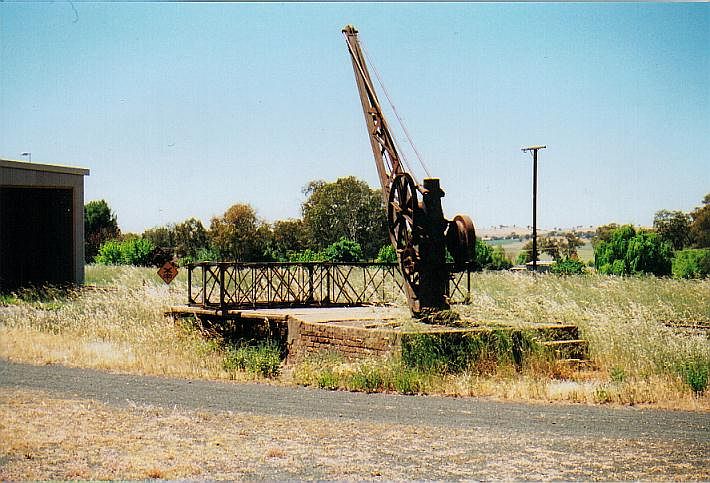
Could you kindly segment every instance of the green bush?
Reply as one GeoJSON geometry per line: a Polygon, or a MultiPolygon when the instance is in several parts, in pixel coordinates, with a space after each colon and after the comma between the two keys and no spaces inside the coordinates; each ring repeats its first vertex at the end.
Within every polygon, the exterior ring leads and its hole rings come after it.
{"type": "Polygon", "coordinates": [[[375,261],[378,263],[392,263],[397,262],[397,256],[396,252],[394,248],[390,243],[381,247],[378,253],[377,257],[375,261]]]}
{"type": "Polygon", "coordinates": [[[151,263],[151,255],[154,249],[153,243],[149,240],[141,238],[127,240],[121,243],[121,251],[122,263],[126,265],[141,266],[149,266],[151,263]]]}
{"type": "Polygon", "coordinates": [[[374,392],[384,387],[384,378],[381,370],[379,367],[367,364],[361,364],[354,373],[350,375],[347,385],[348,389],[355,391],[374,392]]]}
{"type": "Polygon", "coordinates": [[[710,372],[710,361],[697,359],[696,360],[686,361],[679,367],[678,371],[685,383],[696,393],[702,393],[707,389],[708,383],[708,376],[710,372]]]}
{"type": "Polygon", "coordinates": [[[703,278],[710,275],[710,249],[689,249],[676,252],[672,262],[672,272],[674,277],[679,278],[703,278]]]}
{"type": "Polygon", "coordinates": [[[321,252],[316,252],[310,249],[305,250],[300,252],[293,252],[289,253],[289,262],[321,262],[325,261],[325,255],[321,252]]]}
{"type": "Polygon", "coordinates": [[[551,267],[551,272],[556,274],[565,275],[576,275],[583,274],[585,269],[584,263],[578,260],[567,258],[557,262],[551,267]]]}
{"type": "Polygon", "coordinates": [[[135,237],[127,239],[123,241],[114,240],[110,240],[102,244],[96,257],[96,263],[103,265],[123,265],[148,266],[151,264],[154,245],[149,240],[135,237]]]}
{"type": "Polygon", "coordinates": [[[123,263],[123,260],[121,246],[121,242],[114,240],[110,240],[105,242],[101,245],[95,258],[96,263],[103,265],[119,265],[123,263]]]}
{"type": "Polygon", "coordinates": [[[360,244],[346,238],[340,238],[339,240],[333,243],[326,248],[323,253],[327,261],[334,262],[357,262],[362,260],[362,250],[360,244]]]}
{"type": "Polygon", "coordinates": [[[474,262],[475,266],[479,269],[487,268],[491,264],[493,257],[493,251],[492,247],[479,238],[476,238],[475,245],[474,262]]]}
{"type": "Polygon", "coordinates": [[[491,257],[491,261],[487,267],[484,267],[492,270],[506,270],[512,268],[512,262],[508,257],[503,247],[499,245],[494,248],[491,257]]]}
{"type": "Polygon", "coordinates": [[[228,371],[245,371],[265,377],[271,377],[275,376],[279,373],[281,362],[281,350],[276,342],[268,341],[253,345],[227,346],[226,353],[223,363],[224,369],[228,371]]]}

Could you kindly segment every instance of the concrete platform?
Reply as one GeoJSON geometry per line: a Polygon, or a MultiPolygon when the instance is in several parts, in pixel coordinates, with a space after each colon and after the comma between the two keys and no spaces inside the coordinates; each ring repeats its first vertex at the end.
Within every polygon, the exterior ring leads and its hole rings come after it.
{"type": "Polygon", "coordinates": [[[232,332],[237,331],[240,336],[248,338],[277,337],[284,341],[290,359],[320,351],[334,351],[353,358],[372,355],[384,355],[401,350],[403,338],[425,334],[429,336],[461,338],[469,334],[487,335],[497,331],[534,333],[533,337],[551,350],[551,354],[558,358],[586,358],[587,342],[579,339],[578,326],[558,323],[532,323],[520,321],[500,321],[496,320],[469,322],[465,327],[455,327],[426,323],[413,319],[406,307],[369,306],[365,307],[312,307],[234,310],[223,311],[184,306],[174,306],[165,315],[176,317],[193,316],[209,323],[212,327],[229,326],[232,332]]]}

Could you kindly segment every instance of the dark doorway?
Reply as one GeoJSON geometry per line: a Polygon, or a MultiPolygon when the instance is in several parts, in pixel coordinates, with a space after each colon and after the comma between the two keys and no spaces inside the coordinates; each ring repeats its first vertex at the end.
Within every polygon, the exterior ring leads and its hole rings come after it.
{"type": "Polygon", "coordinates": [[[0,187],[0,290],[4,292],[25,286],[34,285],[70,283],[74,281],[73,238],[73,189],[12,187],[0,187]]]}

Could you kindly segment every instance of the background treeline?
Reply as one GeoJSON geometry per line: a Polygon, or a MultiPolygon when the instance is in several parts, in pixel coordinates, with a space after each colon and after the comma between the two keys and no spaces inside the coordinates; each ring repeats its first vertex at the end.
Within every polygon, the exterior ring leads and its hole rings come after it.
{"type": "MultiPolygon", "coordinates": [[[[115,215],[104,200],[91,201],[85,207],[86,262],[104,264],[159,265],[174,258],[181,264],[204,260],[221,260],[266,262],[341,261],[346,262],[359,261],[396,262],[396,255],[389,242],[385,212],[380,191],[371,189],[365,182],[354,177],[345,177],[332,182],[312,181],[302,190],[306,198],[301,207],[302,217],[268,223],[258,217],[254,208],[248,204],[239,203],[231,206],[222,215],[213,217],[206,228],[199,219],[191,218],[178,223],[147,229],[141,234],[121,234],[115,215]]],[[[617,275],[652,274],[661,276],[670,275],[686,278],[704,277],[710,275],[710,193],[692,213],[662,210],[655,213],[653,229],[637,229],[629,225],[610,224],[598,227],[592,240],[594,259],[591,265],[600,273],[617,275]]],[[[555,261],[551,271],[564,274],[584,273],[586,265],[578,259],[577,248],[585,245],[583,233],[554,233],[538,239],[538,253],[547,254],[555,261]]],[[[510,268],[513,263],[501,245],[493,247],[477,238],[474,264],[478,269],[501,270],[510,268]]],[[[532,261],[532,241],[528,241],[515,261],[518,265],[532,261]]]]}

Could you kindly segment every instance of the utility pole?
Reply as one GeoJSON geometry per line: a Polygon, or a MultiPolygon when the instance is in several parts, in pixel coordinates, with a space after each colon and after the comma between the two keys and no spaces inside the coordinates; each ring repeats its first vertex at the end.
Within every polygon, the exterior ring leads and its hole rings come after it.
{"type": "Polygon", "coordinates": [[[537,167],[538,151],[547,147],[539,144],[535,146],[530,146],[522,149],[523,152],[532,152],[533,156],[533,180],[532,203],[533,225],[532,241],[533,239],[532,251],[533,271],[537,272],[537,233],[536,208],[537,178],[537,167]]]}

